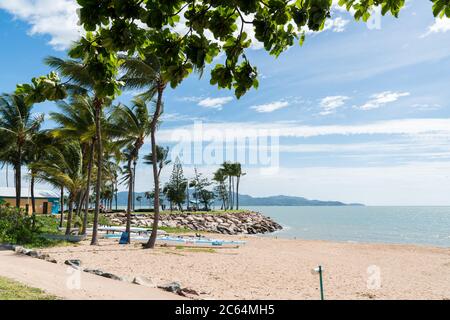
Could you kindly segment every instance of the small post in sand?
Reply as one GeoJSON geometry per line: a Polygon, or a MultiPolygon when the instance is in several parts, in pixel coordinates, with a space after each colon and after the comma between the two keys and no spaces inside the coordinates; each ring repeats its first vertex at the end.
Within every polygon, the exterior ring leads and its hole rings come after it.
{"type": "Polygon", "coordinates": [[[312,272],[314,274],[319,274],[320,288],[321,300],[324,300],[324,295],[323,282],[323,278],[322,273],[323,275],[323,270],[321,265],[317,266],[319,267],[313,269],[312,272]]]}

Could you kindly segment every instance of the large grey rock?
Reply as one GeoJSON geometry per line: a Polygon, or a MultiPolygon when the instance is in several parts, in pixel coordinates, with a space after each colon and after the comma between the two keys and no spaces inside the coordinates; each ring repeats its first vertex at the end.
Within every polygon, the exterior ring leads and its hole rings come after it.
{"type": "Polygon", "coordinates": [[[15,253],[19,254],[23,254],[26,255],[30,250],[25,248],[21,246],[16,246],[14,249],[15,253]]]}
{"type": "Polygon", "coordinates": [[[157,287],[161,289],[162,289],[166,291],[174,293],[178,293],[181,289],[181,285],[177,282],[173,282],[165,285],[161,285],[157,287]]]}
{"type": "Polygon", "coordinates": [[[147,287],[155,288],[157,287],[155,283],[154,283],[152,279],[139,276],[136,276],[132,281],[133,284],[135,284],[147,287]]]}
{"type": "Polygon", "coordinates": [[[77,259],[72,259],[70,260],[66,260],[64,263],[64,264],[77,268],[81,266],[81,260],[77,259]]]}
{"type": "Polygon", "coordinates": [[[105,272],[100,276],[114,280],[121,281],[122,281],[124,280],[120,277],[114,274],[106,272],[105,272]]]}
{"type": "Polygon", "coordinates": [[[39,254],[36,250],[30,250],[25,254],[31,257],[36,258],[40,255],[39,254]]]}
{"type": "Polygon", "coordinates": [[[98,269],[93,269],[87,268],[83,270],[85,272],[100,276],[103,276],[104,272],[103,271],[98,269]]]}

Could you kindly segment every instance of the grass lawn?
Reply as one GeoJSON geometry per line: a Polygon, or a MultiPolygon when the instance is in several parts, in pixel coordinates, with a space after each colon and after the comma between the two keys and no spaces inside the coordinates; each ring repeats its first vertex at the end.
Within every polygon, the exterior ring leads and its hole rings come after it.
{"type": "Polygon", "coordinates": [[[32,288],[21,284],[15,281],[10,280],[2,277],[0,277],[0,300],[57,300],[58,298],[54,296],[47,294],[41,290],[36,288],[32,288]]]}

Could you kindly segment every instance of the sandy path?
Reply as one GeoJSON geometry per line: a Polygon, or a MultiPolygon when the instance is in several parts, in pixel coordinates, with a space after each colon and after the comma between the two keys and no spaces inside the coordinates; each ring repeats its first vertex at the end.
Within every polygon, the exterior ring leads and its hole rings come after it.
{"type": "Polygon", "coordinates": [[[45,290],[47,293],[52,294],[64,299],[82,300],[87,299],[128,299],[151,300],[157,300],[180,299],[181,297],[163,291],[159,289],[149,288],[109,279],[89,274],[84,272],[74,273],[74,269],[60,264],[55,264],[41,260],[21,255],[17,255],[11,251],[0,251],[0,275],[20,282],[27,285],[45,290]],[[76,289],[79,282],[80,288],[76,289]]]}
{"type": "Polygon", "coordinates": [[[200,297],[210,299],[319,299],[318,276],[311,274],[311,269],[320,264],[324,267],[325,297],[329,299],[450,299],[450,249],[402,245],[335,243],[330,242],[276,239],[252,237],[235,237],[249,241],[247,245],[239,249],[222,249],[215,252],[191,252],[179,249],[159,248],[153,251],[143,250],[132,245],[127,247],[120,246],[111,241],[103,241],[99,247],[94,248],[84,245],[75,247],[53,248],[46,251],[59,261],[70,258],[80,258],[85,266],[98,268],[124,276],[140,275],[150,277],[158,284],[177,281],[184,286],[203,293],[200,297]]]}

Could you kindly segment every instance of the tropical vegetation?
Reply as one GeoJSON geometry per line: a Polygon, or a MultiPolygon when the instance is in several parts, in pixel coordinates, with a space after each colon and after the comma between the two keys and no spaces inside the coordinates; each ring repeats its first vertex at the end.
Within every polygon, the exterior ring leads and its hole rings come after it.
{"type": "MultiPolygon", "coordinates": [[[[15,170],[16,206],[20,208],[22,168],[27,167],[31,181],[42,180],[61,190],[61,204],[67,200],[66,234],[71,232],[73,219],[80,220],[81,233],[86,233],[90,206],[94,206],[91,244],[96,246],[101,211],[112,208],[120,181],[126,185],[129,193],[127,210],[128,218],[134,207],[134,192],[137,161],[146,137],[150,139],[151,153],[143,157],[152,167],[153,191],[149,191],[147,199],[153,199],[154,220],[152,234],[145,248],[154,248],[162,198],[166,198],[180,210],[184,201],[188,210],[191,206],[190,189],[195,200],[193,208],[198,210],[200,204],[208,210],[214,197],[220,199],[222,209],[239,209],[239,189],[243,173],[241,164],[226,162],[213,174],[215,185],[196,171],[193,180],[187,181],[183,176],[180,162],[175,160],[173,173],[169,182],[162,188],[160,181],[160,173],[169,163],[168,150],[157,144],[156,134],[164,111],[164,95],[168,87],[175,89],[192,73],[203,74],[205,67],[222,54],[223,63],[215,63],[211,69],[210,83],[220,88],[233,89],[238,99],[252,88],[258,88],[258,71],[245,54],[254,41],[262,42],[267,53],[276,57],[293,45],[297,39],[302,44],[308,31],[321,31],[331,14],[332,0],[299,0],[295,1],[273,0],[196,1],[192,0],[158,1],[150,0],[104,1],[76,0],[80,6],[79,14],[80,22],[86,32],[68,52],[68,59],[49,57],[44,62],[54,70],[47,75],[33,78],[30,83],[19,84],[14,94],[5,94],[0,97],[0,164],[9,165],[15,170]],[[58,125],[53,130],[41,131],[43,116],[33,112],[33,106],[44,101],[56,101],[59,111],[52,112],[50,116],[58,125]],[[140,92],[130,107],[114,101],[125,90],[136,90],[140,92]],[[248,38],[245,25],[255,31],[255,39],[248,38]]],[[[355,19],[367,21],[374,7],[380,5],[383,15],[389,13],[397,17],[406,0],[340,0],[339,4],[354,14],[355,19]]],[[[433,15],[450,17],[450,3],[445,0],[433,0],[433,15]]],[[[62,228],[64,210],[59,224],[62,228]]]]}

